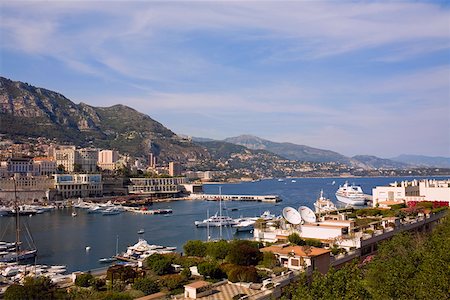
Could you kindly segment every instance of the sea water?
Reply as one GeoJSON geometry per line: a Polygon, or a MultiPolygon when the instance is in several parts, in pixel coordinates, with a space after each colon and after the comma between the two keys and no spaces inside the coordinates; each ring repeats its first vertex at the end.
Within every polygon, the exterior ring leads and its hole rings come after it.
{"type": "MultiPolygon", "coordinates": [[[[173,214],[165,215],[144,215],[125,212],[119,215],[105,216],[98,214],[88,214],[86,210],[76,209],[77,217],[71,217],[72,209],[67,208],[28,217],[21,217],[22,222],[27,223],[38,251],[37,264],[46,264],[66,265],[68,271],[89,270],[105,266],[97,261],[101,258],[111,256],[116,253],[116,241],[118,236],[118,252],[124,252],[127,247],[136,243],[139,238],[147,239],[148,243],[167,246],[176,246],[178,252],[182,252],[184,243],[191,239],[207,240],[207,228],[195,228],[194,221],[206,219],[209,211],[209,217],[219,211],[219,203],[214,201],[187,200],[155,203],[151,209],[166,208],[173,208],[173,214]],[[141,229],[145,229],[144,235],[136,233],[141,229]],[[88,252],[85,247],[91,247],[88,252]]],[[[291,206],[297,209],[300,205],[305,205],[313,209],[313,204],[319,196],[320,190],[324,190],[324,196],[337,203],[334,194],[340,185],[346,181],[360,185],[366,194],[372,194],[372,187],[386,185],[394,181],[411,180],[415,178],[394,178],[380,177],[378,178],[301,178],[277,180],[271,179],[254,182],[245,182],[233,184],[204,184],[205,193],[218,194],[220,186],[223,194],[278,195],[283,201],[278,203],[223,201],[223,214],[235,218],[243,216],[258,216],[267,210],[279,216],[284,206],[291,206]]],[[[14,241],[14,219],[10,217],[0,217],[0,240],[14,241]]],[[[233,229],[223,229],[222,237],[227,239],[238,238],[250,238],[252,233],[240,233],[236,235],[233,229]]],[[[210,236],[214,239],[219,238],[219,230],[211,227],[210,236]]],[[[21,236],[25,239],[26,235],[23,228],[21,236]]],[[[25,247],[28,242],[24,241],[25,247]]]]}

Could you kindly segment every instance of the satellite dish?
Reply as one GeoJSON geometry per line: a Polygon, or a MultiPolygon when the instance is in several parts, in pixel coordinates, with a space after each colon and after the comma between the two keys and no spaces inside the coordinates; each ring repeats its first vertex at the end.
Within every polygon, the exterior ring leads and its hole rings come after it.
{"type": "Polygon", "coordinates": [[[300,206],[298,210],[301,217],[306,223],[315,223],[316,221],[316,216],[315,214],[309,207],[305,206],[300,206]]]}
{"type": "Polygon", "coordinates": [[[290,223],[296,225],[300,224],[302,219],[300,214],[295,208],[289,207],[284,207],[282,213],[283,217],[290,223]]]}

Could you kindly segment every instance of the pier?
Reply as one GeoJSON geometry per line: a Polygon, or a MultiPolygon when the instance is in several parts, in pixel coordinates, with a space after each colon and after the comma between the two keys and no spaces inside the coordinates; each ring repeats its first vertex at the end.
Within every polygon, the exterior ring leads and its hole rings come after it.
{"type": "Polygon", "coordinates": [[[192,194],[188,197],[192,199],[200,200],[219,201],[219,200],[226,201],[249,201],[266,202],[270,202],[275,203],[280,202],[283,200],[277,195],[238,195],[204,194],[192,194]]]}

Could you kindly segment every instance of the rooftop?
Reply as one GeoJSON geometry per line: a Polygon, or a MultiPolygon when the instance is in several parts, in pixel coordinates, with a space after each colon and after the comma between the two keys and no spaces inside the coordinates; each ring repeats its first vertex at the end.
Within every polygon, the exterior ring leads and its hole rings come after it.
{"type": "Polygon", "coordinates": [[[200,281],[196,281],[189,284],[185,285],[185,287],[189,287],[197,289],[200,288],[210,285],[210,283],[202,280],[198,280],[200,281]]]}
{"type": "Polygon", "coordinates": [[[313,257],[322,255],[331,251],[329,250],[320,248],[310,247],[310,251],[308,251],[308,253],[305,252],[306,248],[302,246],[293,246],[277,245],[274,245],[260,249],[260,251],[265,252],[272,252],[278,254],[282,254],[287,255],[291,253],[293,253],[297,256],[306,257],[313,257]]]}

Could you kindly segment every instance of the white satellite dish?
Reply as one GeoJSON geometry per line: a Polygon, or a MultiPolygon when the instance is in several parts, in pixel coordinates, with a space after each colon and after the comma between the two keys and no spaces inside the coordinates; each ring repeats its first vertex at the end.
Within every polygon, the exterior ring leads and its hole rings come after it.
{"type": "Polygon", "coordinates": [[[314,212],[308,207],[304,206],[300,206],[298,210],[301,217],[306,223],[315,223],[316,221],[316,216],[314,212]]]}
{"type": "Polygon", "coordinates": [[[300,214],[295,208],[289,207],[284,207],[282,213],[283,217],[290,223],[296,225],[300,224],[302,219],[300,214]]]}

